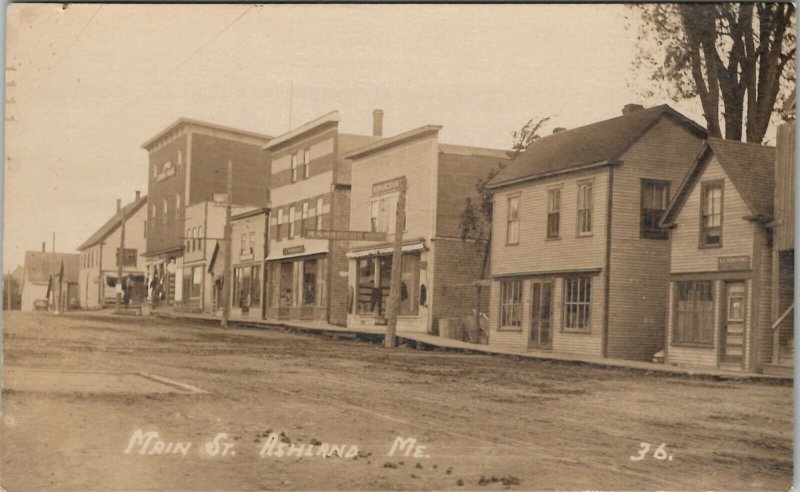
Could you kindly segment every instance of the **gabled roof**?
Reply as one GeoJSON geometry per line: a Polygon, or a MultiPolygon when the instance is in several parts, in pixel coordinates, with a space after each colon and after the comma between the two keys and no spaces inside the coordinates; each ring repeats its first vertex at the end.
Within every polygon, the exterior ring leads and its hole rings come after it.
{"type": "Polygon", "coordinates": [[[40,283],[47,283],[52,275],[58,274],[60,270],[62,262],[66,260],[65,265],[65,269],[68,274],[65,278],[70,278],[74,268],[74,278],[77,279],[78,273],[79,260],[80,256],[78,254],[64,253],[51,253],[35,251],[26,251],[25,256],[24,265],[25,277],[26,281],[40,283]]]}
{"type": "Polygon", "coordinates": [[[495,188],[519,182],[574,170],[594,165],[614,164],[635,142],[663,117],[668,117],[682,124],[700,136],[705,137],[706,133],[702,127],[666,105],[660,105],[655,107],[633,111],[621,116],[546,136],[537,140],[524,152],[519,155],[489,183],[489,188],[495,188]]]}
{"type": "Polygon", "coordinates": [[[118,211],[91,236],[76,249],[82,251],[102,241],[106,238],[121,226],[123,213],[129,218],[139,210],[147,201],[147,196],[143,195],[118,211]]]}
{"type": "Polygon", "coordinates": [[[746,203],[754,217],[767,220],[772,218],[773,210],[775,175],[775,161],[776,151],[775,147],[715,138],[708,138],[683,180],[662,221],[663,226],[669,225],[673,222],[701,175],[712,155],[715,156],[736,189],[746,203]]]}

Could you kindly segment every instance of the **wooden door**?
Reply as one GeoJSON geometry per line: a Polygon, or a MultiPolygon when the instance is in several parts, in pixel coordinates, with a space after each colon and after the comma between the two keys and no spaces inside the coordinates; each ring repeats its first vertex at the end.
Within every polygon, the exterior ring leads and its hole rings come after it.
{"type": "Polygon", "coordinates": [[[725,303],[723,310],[723,326],[721,344],[721,362],[728,363],[743,364],[744,360],[746,339],[745,335],[746,305],[746,296],[745,283],[741,281],[734,281],[725,283],[726,290],[725,303]]]}
{"type": "Polygon", "coordinates": [[[532,295],[531,302],[530,337],[529,346],[541,349],[550,349],[552,346],[552,317],[553,295],[554,290],[552,281],[533,281],[531,291],[532,295]]]}

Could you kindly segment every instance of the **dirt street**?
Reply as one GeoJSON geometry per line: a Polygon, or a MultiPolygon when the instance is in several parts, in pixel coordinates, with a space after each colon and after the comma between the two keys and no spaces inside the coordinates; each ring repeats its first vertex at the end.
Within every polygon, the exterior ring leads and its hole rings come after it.
{"type": "Polygon", "coordinates": [[[388,350],[375,344],[270,330],[231,328],[149,319],[5,314],[1,484],[10,492],[41,490],[419,490],[642,489],[788,490],[792,480],[792,387],[788,385],[646,374],[641,372],[403,348],[388,350]],[[410,439],[388,457],[396,438],[410,439]]]}

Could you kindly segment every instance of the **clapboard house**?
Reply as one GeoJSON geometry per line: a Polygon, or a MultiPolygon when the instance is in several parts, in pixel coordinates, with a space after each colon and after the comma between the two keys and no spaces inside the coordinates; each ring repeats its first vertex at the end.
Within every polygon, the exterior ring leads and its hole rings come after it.
{"type": "Polygon", "coordinates": [[[489,344],[499,347],[548,351],[582,356],[649,360],[664,347],[666,304],[664,288],[669,278],[669,243],[667,233],[658,225],[669,201],[701,148],[705,133],[703,128],[665,105],[645,109],[636,105],[627,105],[619,117],[542,137],[516,158],[488,184],[494,195],[491,265],[492,271],[489,344]]]}
{"type": "Polygon", "coordinates": [[[459,224],[466,197],[476,198],[476,183],[488,176],[491,170],[510,160],[507,151],[442,143],[439,138],[441,127],[430,124],[357,149],[343,156],[352,161],[352,186],[350,206],[350,222],[352,230],[386,233],[385,241],[351,242],[349,251],[348,326],[355,329],[387,324],[386,315],[392,273],[392,257],[397,205],[401,187],[405,182],[406,198],[401,269],[400,307],[397,324],[398,330],[438,334],[439,319],[468,317],[476,307],[475,282],[480,279],[484,264],[485,246],[461,239],[459,224]]]}
{"type": "Polygon", "coordinates": [[[668,316],[665,359],[668,364],[692,366],[709,366],[727,370],[756,372],[772,361],[771,313],[772,259],[772,231],[775,172],[775,147],[709,138],[681,184],[663,220],[663,225],[670,228],[671,250],[668,296],[668,316]]]}

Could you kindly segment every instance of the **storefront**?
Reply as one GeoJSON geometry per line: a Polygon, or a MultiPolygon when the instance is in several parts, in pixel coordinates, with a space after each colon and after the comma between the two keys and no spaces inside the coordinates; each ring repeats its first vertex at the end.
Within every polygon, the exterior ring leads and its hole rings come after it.
{"type": "Polygon", "coordinates": [[[304,246],[294,246],[288,248],[284,248],[282,258],[267,261],[268,277],[266,318],[282,320],[311,320],[328,321],[328,287],[329,255],[325,252],[313,252],[306,254],[304,246]]]}
{"type": "Polygon", "coordinates": [[[247,265],[235,265],[233,271],[232,312],[235,315],[257,319],[261,319],[260,305],[261,307],[261,268],[259,264],[249,264],[247,265]]]}
{"type": "Polygon", "coordinates": [[[147,298],[149,302],[153,307],[165,306],[174,306],[176,299],[180,301],[184,283],[176,281],[177,274],[182,268],[182,247],[175,250],[154,255],[147,257],[147,298]]]}

